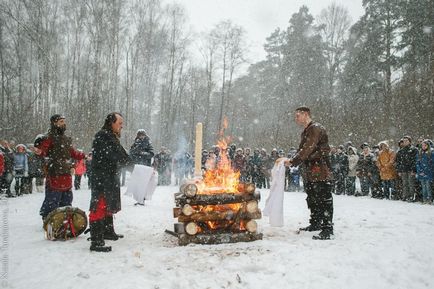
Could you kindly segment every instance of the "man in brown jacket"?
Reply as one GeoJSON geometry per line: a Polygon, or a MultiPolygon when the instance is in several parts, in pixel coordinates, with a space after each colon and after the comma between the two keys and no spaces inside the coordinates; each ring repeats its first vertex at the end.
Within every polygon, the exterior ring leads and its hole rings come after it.
{"type": "Polygon", "coordinates": [[[311,212],[310,219],[310,225],[304,228],[300,228],[300,231],[316,231],[321,230],[320,234],[312,237],[316,240],[329,240],[333,235],[333,200],[331,191],[332,187],[331,181],[332,177],[329,158],[330,147],[328,143],[328,137],[325,128],[320,124],[312,120],[309,107],[298,107],[295,112],[295,119],[296,123],[304,127],[304,129],[301,135],[301,140],[297,154],[291,159],[286,161],[285,165],[290,166],[294,166],[303,165],[303,175],[304,187],[307,194],[307,205],[311,212]]]}

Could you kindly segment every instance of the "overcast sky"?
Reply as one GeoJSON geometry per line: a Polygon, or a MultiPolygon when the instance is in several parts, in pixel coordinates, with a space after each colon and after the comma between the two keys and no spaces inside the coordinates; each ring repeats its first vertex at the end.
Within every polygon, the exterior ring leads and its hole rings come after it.
{"type": "Polygon", "coordinates": [[[292,14],[297,12],[302,5],[306,5],[309,9],[314,18],[325,8],[333,2],[347,7],[352,18],[352,23],[356,22],[363,13],[362,0],[257,0],[166,0],[166,3],[177,2],[184,6],[188,15],[190,24],[195,32],[207,31],[220,21],[230,19],[232,22],[245,28],[247,32],[247,37],[250,50],[250,57],[253,62],[259,61],[265,57],[265,52],[263,52],[263,45],[266,38],[278,27],[283,28],[287,27],[292,14]]]}

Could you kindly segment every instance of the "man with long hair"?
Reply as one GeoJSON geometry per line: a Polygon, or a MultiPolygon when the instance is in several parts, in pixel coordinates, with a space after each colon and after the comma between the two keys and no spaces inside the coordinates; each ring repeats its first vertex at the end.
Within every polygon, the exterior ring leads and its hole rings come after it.
{"type": "Polygon", "coordinates": [[[105,240],[117,240],[124,236],[115,233],[113,223],[113,215],[121,210],[120,181],[120,169],[132,163],[131,159],[126,151],[122,146],[120,142],[121,131],[123,127],[123,118],[120,113],[114,112],[107,115],[105,122],[100,131],[96,133],[92,146],[91,181],[91,195],[89,220],[90,226],[91,242],[90,251],[107,252],[111,251],[111,246],[105,246],[105,240]]]}

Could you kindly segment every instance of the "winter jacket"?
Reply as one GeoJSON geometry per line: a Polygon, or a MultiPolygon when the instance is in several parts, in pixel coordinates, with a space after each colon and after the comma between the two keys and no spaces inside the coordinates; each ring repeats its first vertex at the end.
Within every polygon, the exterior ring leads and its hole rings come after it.
{"type": "Polygon", "coordinates": [[[332,179],[329,156],[330,151],[330,147],[328,143],[328,136],[325,129],[321,124],[311,121],[301,134],[301,140],[298,151],[292,161],[292,166],[297,166],[303,163],[302,171],[303,173],[303,179],[309,182],[316,182],[330,180],[332,179]]]}
{"type": "Polygon", "coordinates": [[[84,159],[80,159],[82,160],[78,160],[75,164],[75,175],[81,176],[86,173],[86,168],[84,159]]]}
{"type": "Polygon", "coordinates": [[[261,170],[262,164],[262,159],[259,153],[254,152],[254,153],[251,159],[250,160],[250,165],[252,169],[252,172],[259,174],[261,170]]]}
{"type": "Polygon", "coordinates": [[[344,153],[339,153],[334,155],[334,161],[332,164],[332,169],[333,173],[337,175],[341,175],[345,176],[348,174],[349,166],[348,156],[344,153]]]}
{"type": "Polygon", "coordinates": [[[236,171],[241,172],[241,173],[245,173],[246,169],[246,162],[244,156],[239,154],[235,154],[234,158],[232,162],[232,166],[235,172],[236,171]]]}
{"type": "Polygon", "coordinates": [[[356,175],[356,169],[357,163],[359,159],[359,157],[356,152],[355,150],[353,154],[348,155],[348,165],[349,169],[348,174],[349,177],[355,177],[356,175]]]}
{"type": "Polygon", "coordinates": [[[50,131],[48,135],[39,142],[35,143],[35,147],[40,148],[42,157],[47,157],[48,171],[46,178],[46,185],[50,191],[57,192],[64,192],[72,190],[72,182],[71,169],[73,165],[70,158],[77,160],[85,158],[85,154],[76,150],[72,147],[72,143],[71,139],[62,134],[55,133],[50,131]]]}
{"type": "Polygon", "coordinates": [[[426,151],[420,151],[417,155],[416,167],[417,171],[416,177],[420,180],[424,180],[433,181],[434,173],[434,150],[430,149],[426,151]]]}
{"type": "Polygon", "coordinates": [[[130,151],[130,155],[135,164],[139,164],[149,166],[151,166],[151,161],[154,154],[152,145],[148,137],[146,137],[142,139],[136,137],[134,144],[131,146],[130,151]]]}
{"type": "Polygon", "coordinates": [[[30,153],[28,157],[29,175],[31,177],[39,178],[43,178],[44,177],[44,173],[43,168],[44,170],[44,165],[45,161],[43,157],[34,153],[30,153]]]}
{"type": "Polygon", "coordinates": [[[12,173],[14,169],[14,153],[11,149],[6,147],[0,146],[0,150],[3,154],[4,158],[4,173],[8,173],[12,174],[12,173]]]}
{"type": "Polygon", "coordinates": [[[396,155],[396,171],[399,173],[416,173],[416,159],[418,151],[417,150],[414,146],[409,145],[399,150],[396,155]]]}
{"type": "Polygon", "coordinates": [[[160,152],[154,156],[154,166],[160,175],[161,174],[171,170],[171,167],[172,159],[171,155],[165,152],[160,152]]]}
{"type": "Polygon", "coordinates": [[[395,152],[389,149],[385,149],[381,151],[380,151],[376,164],[379,170],[381,180],[392,180],[397,178],[397,174],[395,168],[395,159],[396,155],[395,152]]]}
{"type": "Polygon", "coordinates": [[[361,154],[358,161],[356,166],[356,170],[357,176],[361,177],[365,177],[370,176],[375,173],[376,169],[375,170],[374,156],[371,152],[367,155],[361,154]]]}
{"type": "Polygon", "coordinates": [[[95,136],[92,147],[92,155],[91,170],[92,172],[90,177],[91,181],[91,192],[90,211],[94,212],[97,208],[98,201],[102,196],[106,200],[108,212],[115,213],[121,210],[120,181],[120,171],[122,168],[133,164],[132,160],[120,143],[119,139],[112,131],[101,129],[95,136]]]}
{"type": "Polygon", "coordinates": [[[15,153],[14,156],[14,170],[15,176],[20,177],[28,176],[28,158],[26,153],[15,153]]]}

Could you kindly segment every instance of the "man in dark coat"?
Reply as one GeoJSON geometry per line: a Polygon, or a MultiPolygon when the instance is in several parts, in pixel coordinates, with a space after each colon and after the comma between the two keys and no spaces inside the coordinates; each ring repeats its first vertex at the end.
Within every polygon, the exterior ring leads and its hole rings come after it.
{"type": "Polygon", "coordinates": [[[336,194],[340,195],[341,194],[345,194],[346,192],[346,186],[345,181],[347,177],[349,169],[349,164],[348,157],[345,153],[345,148],[342,144],[337,148],[336,157],[336,165],[334,169],[335,176],[336,194]]]}
{"type": "Polygon", "coordinates": [[[333,235],[333,200],[331,191],[332,187],[331,181],[332,177],[329,158],[330,147],[328,143],[328,136],[324,127],[311,119],[310,109],[307,107],[301,107],[296,109],[295,114],[295,119],[296,123],[303,126],[304,130],[301,135],[301,140],[297,154],[291,159],[285,162],[285,165],[296,166],[303,164],[303,177],[305,190],[307,194],[307,205],[311,212],[310,221],[310,225],[299,230],[310,231],[314,231],[321,230],[320,234],[312,237],[316,240],[325,240],[330,239],[333,235]]]}
{"type": "Polygon", "coordinates": [[[160,152],[155,155],[154,160],[153,167],[157,170],[158,174],[158,185],[170,185],[171,181],[171,173],[172,157],[169,150],[165,147],[161,147],[161,148],[160,152]]]}
{"type": "Polygon", "coordinates": [[[65,117],[59,114],[55,114],[50,119],[50,128],[48,134],[36,138],[34,146],[41,150],[41,157],[47,158],[45,198],[40,210],[40,214],[44,220],[50,212],[59,207],[67,206],[71,206],[73,198],[72,187],[72,174],[73,164],[72,159],[79,160],[85,157],[84,153],[75,150],[72,145],[72,139],[65,135],[66,126],[65,117]]]}
{"type": "Polygon", "coordinates": [[[106,252],[111,251],[111,246],[105,246],[105,239],[112,240],[116,240],[124,236],[115,233],[113,225],[113,215],[121,210],[120,181],[120,169],[132,163],[130,157],[120,143],[120,136],[123,125],[123,118],[121,114],[114,112],[107,115],[104,125],[100,131],[95,136],[92,147],[91,180],[91,194],[89,219],[91,238],[90,251],[106,252]]]}
{"type": "Polygon", "coordinates": [[[138,129],[137,134],[134,142],[130,149],[130,153],[131,157],[135,164],[138,164],[147,166],[151,166],[152,157],[154,156],[153,148],[149,137],[144,129],[138,129]]]}
{"type": "Polygon", "coordinates": [[[407,201],[412,201],[414,197],[415,192],[416,160],[418,151],[411,143],[411,136],[404,136],[402,139],[402,143],[403,147],[397,152],[396,157],[396,170],[398,173],[402,180],[403,195],[402,198],[407,201]]]}
{"type": "Polygon", "coordinates": [[[41,151],[37,148],[33,146],[32,148],[31,146],[31,153],[30,153],[28,158],[29,168],[29,182],[30,190],[31,192],[32,183],[32,179],[35,178],[36,180],[36,189],[38,192],[42,192],[44,179],[44,167],[45,161],[43,157],[41,155],[41,151]]]}

